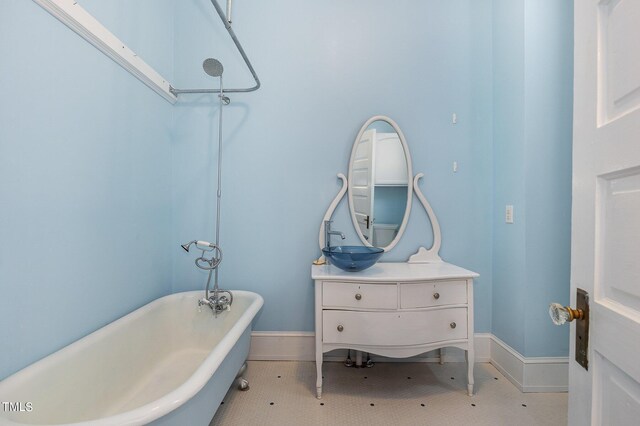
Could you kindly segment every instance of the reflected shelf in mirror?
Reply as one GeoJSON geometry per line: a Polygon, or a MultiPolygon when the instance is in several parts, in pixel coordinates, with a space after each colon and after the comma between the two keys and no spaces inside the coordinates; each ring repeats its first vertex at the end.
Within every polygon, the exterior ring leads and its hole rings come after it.
{"type": "Polygon", "coordinates": [[[350,213],[358,236],[365,246],[376,246],[388,251],[396,245],[404,232],[410,211],[413,189],[411,185],[411,161],[407,143],[397,123],[385,116],[374,116],[365,122],[354,142],[349,167],[349,182],[348,189],[350,213]]]}

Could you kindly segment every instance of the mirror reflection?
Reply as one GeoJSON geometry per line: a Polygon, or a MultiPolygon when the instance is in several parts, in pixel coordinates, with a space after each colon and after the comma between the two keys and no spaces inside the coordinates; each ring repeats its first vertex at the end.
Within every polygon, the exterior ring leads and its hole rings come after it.
{"type": "Polygon", "coordinates": [[[400,236],[398,235],[407,214],[407,207],[411,194],[408,154],[399,134],[389,122],[381,119],[374,121],[362,130],[352,152],[350,167],[349,187],[352,215],[358,234],[366,245],[386,248],[400,236]]]}

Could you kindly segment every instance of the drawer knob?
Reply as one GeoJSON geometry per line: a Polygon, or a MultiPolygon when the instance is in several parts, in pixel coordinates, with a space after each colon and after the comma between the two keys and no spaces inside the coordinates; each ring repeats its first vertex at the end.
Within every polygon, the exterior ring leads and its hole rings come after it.
{"type": "Polygon", "coordinates": [[[338,325],[337,328],[338,331],[341,332],[345,329],[344,328],[343,325],[338,325]]]}
{"type": "Polygon", "coordinates": [[[437,292],[433,294],[434,299],[438,300],[440,296],[439,293],[437,293],[437,292]]]}
{"type": "Polygon", "coordinates": [[[355,299],[357,300],[361,300],[362,299],[362,295],[358,293],[358,294],[355,295],[355,299]]]}
{"type": "Polygon", "coordinates": [[[455,322],[451,322],[450,325],[451,328],[454,329],[455,329],[457,325],[456,324],[455,322]]]}

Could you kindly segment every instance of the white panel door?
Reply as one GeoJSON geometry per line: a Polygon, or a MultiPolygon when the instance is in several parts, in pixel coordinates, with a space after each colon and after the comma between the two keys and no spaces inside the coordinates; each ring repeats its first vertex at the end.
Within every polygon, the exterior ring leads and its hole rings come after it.
{"type": "Polygon", "coordinates": [[[352,170],[352,180],[351,184],[352,196],[355,217],[359,228],[362,234],[366,240],[370,241],[372,231],[372,227],[374,196],[375,156],[375,151],[376,129],[371,129],[364,132],[359,142],[353,163],[352,170]]]}
{"type": "Polygon", "coordinates": [[[375,140],[375,185],[407,185],[410,181],[407,170],[407,161],[402,144],[397,133],[377,133],[375,140]]]}
{"type": "MultiPolygon", "coordinates": [[[[577,288],[584,288],[590,296],[589,370],[585,370],[575,362],[570,362],[569,399],[569,424],[574,425],[621,425],[640,424],[640,268],[640,45],[640,0],[580,0],[575,2],[575,53],[572,238],[571,292],[573,305],[577,288]]],[[[571,340],[575,340],[575,327],[571,328],[571,340]]],[[[575,347],[571,344],[571,359],[575,356],[575,347]]]]}

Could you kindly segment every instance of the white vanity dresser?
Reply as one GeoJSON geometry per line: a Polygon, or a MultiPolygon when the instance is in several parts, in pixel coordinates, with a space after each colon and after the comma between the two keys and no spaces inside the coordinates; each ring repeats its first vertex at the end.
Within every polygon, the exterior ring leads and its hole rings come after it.
{"type": "Polygon", "coordinates": [[[468,394],[473,395],[474,336],[473,319],[473,280],[478,274],[447,263],[379,263],[368,269],[358,272],[346,272],[332,265],[312,265],[312,278],[315,284],[315,322],[317,381],[317,398],[322,396],[322,372],[323,354],[334,349],[347,348],[390,357],[409,357],[444,347],[457,347],[467,351],[468,375],[468,394]]]}
{"type": "Polygon", "coordinates": [[[413,176],[410,153],[405,138],[397,124],[388,117],[374,116],[364,123],[354,143],[349,164],[349,180],[341,173],[342,187],[325,214],[319,231],[319,245],[324,254],[312,265],[311,274],[315,287],[315,333],[317,377],[317,397],[322,398],[322,367],[324,354],[335,349],[356,350],[356,366],[362,365],[362,352],[394,358],[408,358],[439,349],[442,364],[442,347],[456,347],[466,351],[468,379],[467,393],[473,396],[474,340],[473,281],[479,274],[442,261],[439,254],[442,239],[441,230],[435,213],[418,186],[422,173],[413,176]],[[429,249],[422,247],[405,262],[374,262],[384,253],[394,248],[402,237],[409,219],[414,194],[423,206],[431,223],[433,243],[429,249]],[[331,218],[337,206],[347,191],[352,222],[362,245],[358,246],[331,245],[331,238],[345,237],[344,233],[331,229],[331,218]]]}
{"type": "Polygon", "coordinates": [[[398,125],[388,117],[374,115],[362,126],[354,143],[349,164],[349,180],[341,173],[342,187],[327,210],[320,226],[318,242],[323,254],[310,269],[315,288],[317,397],[322,398],[322,363],[325,352],[337,349],[356,350],[356,366],[362,365],[362,352],[394,358],[406,358],[439,349],[442,364],[442,347],[456,347],[466,351],[468,380],[467,392],[473,396],[473,280],[479,274],[442,261],[440,254],[442,239],[438,218],[418,186],[422,173],[418,173],[412,180],[411,157],[407,143],[398,125]],[[384,252],[388,252],[398,244],[406,228],[414,194],[424,208],[431,224],[433,243],[430,249],[421,248],[405,262],[374,263],[384,252]],[[347,191],[352,222],[362,246],[331,245],[331,236],[346,238],[344,233],[331,229],[331,217],[347,191]]]}

